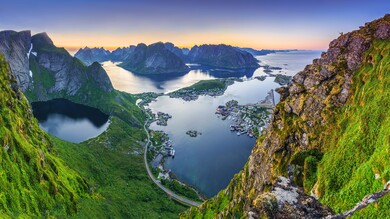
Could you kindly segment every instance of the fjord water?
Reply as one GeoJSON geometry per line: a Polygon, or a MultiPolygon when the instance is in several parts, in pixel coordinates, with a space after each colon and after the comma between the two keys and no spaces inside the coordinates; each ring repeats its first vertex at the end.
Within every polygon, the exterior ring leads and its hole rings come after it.
{"type": "MultiPolygon", "coordinates": [[[[208,197],[212,197],[228,185],[233,176],[242,169],[248,158],[256,140],[245,135],[238,136],[229,130],[230,120],[223,121],[214,114],[218,105],[224,105],[228,100],[236,99],[240,104],[255,103],[265,98],[269,91],[281,86],[273,82],[274,77],[267,77],[263,82],[253,78],[257,76],[265,75],[264,68],[260,67],[256,71],[237,75],[244,82],[236,82],[227,88],[224,94],[218,97],[200,96],[198,100],[189,102],[164,96],[159,97],[156,102],[149,103],[149,107],[155,113],[159,111],[172,115],[172,119],[168,120],[168,127],[158,126],[154,123],[149,127],[154,130],[163,130],[168,134],[176,151],[175,159],[168,158],[165,163],[165,168],[170,170],[182,181],[196,188],[208,197]],[[196,130],[203,134],[193,138],[185,134],[189,130],[196,130]]],[[[202,69],[192,70],[188,74],[162,80],[158,80],[152,77],[139,76],[130,72],[114,66],[110,63],[105,63],[105,67],[116,89],[134,93],[139,93],[149,91],[164,93],[192,85],[198,81],[226,76],[226,73],[218,73],[218,69],[206,70],[202,69]]],[[[278,53],[257,57],[261,62],[260,64],[283,68],[280,73],[277,69],[273,73],[292,75],[303,69],[314,58],[319,57],[321,51],[293,51],[295,52],[278,53]]],[[[280,97],[275,93],[276,101],[280,97]]],[[[227,74],[232,77],[233,72],[227,74]]]]}
{"type": "Polygon", "coordinates": [[[134,94],[147,92],[164,93],[171,92],[186,87],[190,86],[201,80],[208,80],[217,78],[238,77],[250,77],[254,74],[254,69],[244,70],[240,72],[231,71],[213,68],[204,69],[196,65],[191,65],[191,72],[185,73],[162,75],[137,75],[116,65],[119,63],[114,63],[110,61],[102,62],[104,68],[109,76],[115,88],[115,89],[134,94]]]}
{"type": "Polygon", "coordinates": [[[90,107],[74,103],[64,99],[57,99],[43,102],[33,102],[32,104],[33,114],[37,119],[41,128],[46,132],[59,138],[70,142],[79,143],[81,142],[97,136],[106,130],[109,125],[109,117],[97,109],[90,107]]]}

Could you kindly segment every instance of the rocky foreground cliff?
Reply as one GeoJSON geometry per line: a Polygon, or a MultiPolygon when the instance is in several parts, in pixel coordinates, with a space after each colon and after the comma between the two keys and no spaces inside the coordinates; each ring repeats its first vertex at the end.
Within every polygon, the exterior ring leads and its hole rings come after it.
{"type": "Polygon", "coordinates": [[[207,201],[197,208],[193,208],[182,214],[182,218],[317,218],[325,217],[342,218],[349,216],[360,218],[390,218],[390,194],[388,196],[390,175],[390,109],[390,14],[382,18],[366,24],[358,30],[341,35],[330,43],[328,51],[323,53],[320,58],[315,60],[302,71],[295,75],[291,84],[278,90],[281,95],[281,100],[274,109],[271,123],[258,140],[247,163],[241,172],[235,175],[228,187],[211,200],[207,201]]]}

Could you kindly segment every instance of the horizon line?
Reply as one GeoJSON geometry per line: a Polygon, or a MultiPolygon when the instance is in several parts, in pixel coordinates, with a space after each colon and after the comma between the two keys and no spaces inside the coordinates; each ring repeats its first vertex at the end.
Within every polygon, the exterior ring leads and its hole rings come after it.
{"type": "MultiPolygon", "coordinates": [[[[201,44],[195,44],[191,46],[185,46],[173,44],[177,47],[181,49],[190,49],[195,46],[198,45],[218,45],[223,44],[235,47],[244,48],[250,48],[256,50],[289,50],[306,51],[304,50],[311,51],[325,51],[328,49],[322,48],[307,48],[303,49],[293,48],[260,48],[260,49],[253,47],[243,46],[239,46],[230,44],[222,43],[216,44],[205,43],[201,44]]],[[[56,47],[62,47],[68,50],[72,50],[73,51],[85,48],[86,47],[93,49],[91,48],[103,48],[112,52],[116,49],[121,48],[125,48],[131,46],[137,46],[140,43],[135,44],[131,44],[126,46],[90,46],[86,45],[82,46],[73,46],[59,45],[56,47]]],[[[144,43],[144,44],[149,45],[154,44],[152,43],[148,44],[144,43]]],[[[160,42],[162,41],[157,41],[160,42]]]]}

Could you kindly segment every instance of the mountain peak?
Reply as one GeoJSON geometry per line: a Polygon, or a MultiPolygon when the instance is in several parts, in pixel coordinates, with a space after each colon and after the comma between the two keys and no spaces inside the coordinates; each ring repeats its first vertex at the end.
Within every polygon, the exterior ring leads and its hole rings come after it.
{"type": "Polygon", "coordinates": [[[37,44],[42,45],[54,45],[53,41],[51,39],[46,32],[41,32],[43,33],[39,33],[32,36],[32,37],[37,44]]]}

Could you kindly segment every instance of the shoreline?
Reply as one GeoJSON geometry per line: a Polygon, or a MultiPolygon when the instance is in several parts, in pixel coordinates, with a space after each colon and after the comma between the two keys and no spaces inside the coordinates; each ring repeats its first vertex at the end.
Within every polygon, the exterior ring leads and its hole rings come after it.
{"type": "MultiPolygon", "coordinates": [[[[172,156],[174,159],[174,154],[163,154],[161,148],[168,145],[166,143],[170,144],[171,150],[174,149],[172,145],[167,134],[161,131],[156,131],[149,129],[149,128],[152,123],[158,121],[154,118],[153,114],[149,108],[145,108],[150,102],[155,100],[158,96],[147,101],[144,101],[141,99],[137,106],[144,111],[148,118],[144,125],[144,129],[148,137],[147,141],[145,145],[144,156],[144,160],[146,168],[151,179],[163,190],[171,197],[172,197],[180,202],[186,202],[187,205],[192,206],[198,206],[202,203],[196,202],[199,201],[203,202],[208,198],[203,194],[199,192],[196,188],[181,181],[177,177],[171,170],[166,170],[164,167],[164,163],[166,159],[172,156]],[[150,161],[148,158],[148,154],[150,154],[149,147],[153,142],[150,137],[151,133],[149,132],[156,132],[163,133],[164,141],[159,144],[160,150],[157,154],[156,153],[150,161]],[[191,190],[196,193],[197,199],[195,200],[192,198],[175,193],[175,189],[171,190],[166,187],[176,188],[178,184],[187,190],[191,190]],[[158,162],[158,166],[154,167],[152,165],[154,158],[160,155],[162,156],[158,162]],[[156,173],[156,169],[160,169],[162,171],[156,173]],[[158,177],[162,175],[166,177],[158,177]],[[156,178],[156,174],[158,173],[156,178]]],[[[167,121],[168,119],[171,117],[167,117],[167,121]]]]}

